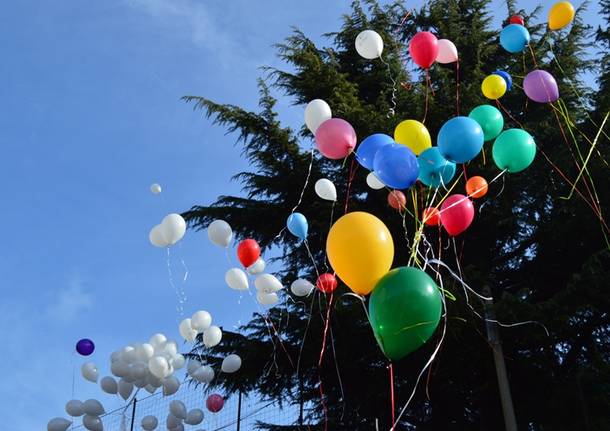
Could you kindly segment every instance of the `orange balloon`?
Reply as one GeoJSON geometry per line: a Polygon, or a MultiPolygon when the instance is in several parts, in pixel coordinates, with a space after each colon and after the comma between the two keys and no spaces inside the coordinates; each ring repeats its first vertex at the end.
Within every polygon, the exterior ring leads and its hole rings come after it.
{"type": "Polygon", "coordinates": [[[426,225],[431,226],[438,226],[440,223],[440,212],[437,208],[433,207],[429,207],[424,210],[423,213],[422,219],[426,225]]]}
{"type": "Polygon", "coordinates": [[[488,183],[483,177],[479,176],[474,176],[469,178],[466,184],[466,191],[469,196],[473,198],[480,198],[486,195],[488,191],[488,183]]]}
{"type": "Polygon", "coordinates": [[[387,200],[389,205],[393,208],[400,211],[406,207],[406,198],[403,192],[399,190],[393,190],[388,193],[387,200]]]}

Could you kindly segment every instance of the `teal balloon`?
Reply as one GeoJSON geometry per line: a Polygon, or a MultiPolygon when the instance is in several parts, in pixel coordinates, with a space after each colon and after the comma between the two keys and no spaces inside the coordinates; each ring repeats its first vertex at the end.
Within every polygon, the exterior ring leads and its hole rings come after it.
{"type": "Polygon", "coordinates": [[[500,134],[494,142],[492,152],[493,159],[498,168],[513,173],[519,172],[527,168],[534,160],[536,153],[536,145],[533,137],[527,132],[521,129],[508,129],[500,134]]]}
{"type": "Polygon", "coordinates": [[[378,281],[370,297],[369,306],[370,322],[377,341],[384,355],[391,360],[398,360],[421,347],[434,333],[439,323],[442,310],[442,299],[440,290],[432,278],[422,270],[412,267],[401,267],[390,271],[378,281]]]}
{"type": "Polygon", "coordinates": [[[307,237],[308,231],[308,223],[306,217],[302,214],[297,212],[290,215],[287,220],[287,227],[290,232],[295,236],[304,241],[307,237]]]}
{"type": "Polygon", "coordinates": [[[444,158],[437,147],[432,147],[423,151],[418,157],[419,171],[419,175],[418,179],[427,186],[436,188],[443,184],[447,186],[454,176],[456,171],[456,167],[455,163],[449,161],[444,158]]]}
{"type": "Polygon", "coordinates": [[[484,143],[484,136],[481,126],[474,120],[468,117],[459,116],[451,119],[444,123],[438,134],[437,143],[439,149],[444,158],[456,163],[465,163],[476,157],[480,152],[484,143]]]}
{"type": "Polygon", "coordinates": [[[500,111],[496,108],[490,105],[480,105],[475,108],[469,113],[469,117],[477,122],[481,127],[483,131],[485,141],[489,141],[494,139],[502,132],[504,125],[504,120],[500,111]]]}

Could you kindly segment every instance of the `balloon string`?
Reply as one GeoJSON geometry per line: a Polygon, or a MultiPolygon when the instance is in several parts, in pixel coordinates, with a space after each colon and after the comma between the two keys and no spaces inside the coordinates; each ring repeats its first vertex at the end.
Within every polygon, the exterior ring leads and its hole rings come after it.
{"type": "Polygon", "coordinates": [[[320,276],[315,260],[310,250],[310,248],[307,240],[305,239],[303,242],[306,248],[308,254],[313,266],[316,273],[317,278],[321,277],[320,276]]]}
{"type": "Polygon", "coordinates": [[[314,154],[315,148],[313,144],[312,143],[311,147],[309,164],[306,178],[297,203],[291,210],[291,214],[293,214],[302,202],[303,197],[309,181],[311,175],[312,167],[314,159],[314,154]]]}
{"type": "Polygon", "coordinates": [[[429,88],[431,86],[429,82],[429,70],[425,68],[425,85],[426,89],[425,96],[425,104],[424,115],[422,120],[422,124],[425,124],[428,110],[429,88]]]}
{"type": "Polygon", "coordinates": [[[456,113],[458,117],[460,114],[460,87],[459,66],[459,57],[456,61],[456,113]]]}
{"type": "Polygon", "coordinates": [[[332,326],[329,327],[330,333],[331,345],[335,366],[336,371],[340,389],[342,405],[342,413],[340,419],[342,422],[345,414],[346,404],[344,390],[341,376],[335,349],[335,343],[333,331],[332,326]]]}
{"type": "Polygon", "coordinates": [[[387,118],[391,118],[395,115],[397,104],[397,99],[396,95],[397,91],[397,84],[393,76],[389,63],[385,61],[385,60],[381,54],[379,57],[380,60],[386,67],[389,78],[392,84],[391,103],[391,109],[390,107],[386,116],[387,118]]]}
{"type": "MultiPolygon", "coordinates": [[[[391,414],[392,422],[390,423],[394,424],[395,422],[395,405],[394,384],[394,376],[393,365],[391,361],[388,366],[389,371],[390,383],[390,388],[391,410],[391,414]]],[[[393,424],[390,430],[391,431],[395,430],[394,429],[394,425],[393,424]]]]}
{"type": "Polygon", "coordinates": [[[170,248],[166,246],[166,265],[168,273],[168,277],[169,283],[172,288],[173,289],[178,301],[178,305],[176,306],[176,310],[179,315],[177,321],[183,316],[183,309],[182,305],[181,296],[174,282],[173,277],[173,273],[171,269],[170,254],[170,248]]]}
{"type": "Polygon", "coordinates": [[[319,382],[320,396],[324,414],[324,430],[327,431],[328,427],[328,413],[325,399],[323,386],[321,369],[322,369],[323,358],[326,347],[327,334],[330,322],[330,313],[332,308],[332,304],[334,296],[334,292],[331,292],[330,296],[330,300],[327,307],[327,312],[324,327],[323,334],[322,345],[319,357],[318,366],[319,382]]]}
{"type": "Polygon", "coordinates": [[[345,202],[344,211],[345,215],[347,213],[351,187],[353,180],[354,180],[357,169],[357,165],[355,166],[356,159],[354,157],[351,162],[350,168],[349,170],[347,186],[345,202]]]}
{"type": "MultiPolygon", "coordinates": [[[[334,211],[336,203],[336,199],[332,204],[331,209],[329,227],[328,231],[330,234],[330,230],[332,227],[334,219],[334,211]]],[[[326,253],[324,253],[324,263],[325,271],[328,272],[329,270],[328,261],[328,257],[326,253]]]]}

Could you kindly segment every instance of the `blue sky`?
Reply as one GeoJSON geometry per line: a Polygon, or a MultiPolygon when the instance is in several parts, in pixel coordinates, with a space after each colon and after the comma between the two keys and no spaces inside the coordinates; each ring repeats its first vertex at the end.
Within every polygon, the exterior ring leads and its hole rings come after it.
{"type": "MultiPolygon", "coordinates": [[[[79,377],[78,368],[83,361],[72,354],[75,340],[87,336],[99,345],[93,357],[103,375],[108,373],[108,354],[127,343],[146,340],[157,331],[178,339],[175,293],[169,285],[164,251],[148,244],[148,230],[167,213],[184,211],[194,204],[209,203],[219,194],[238,193],[238,185],[229,181],[230,175],[247,167],[230,137],[178,100],[182,95],[194,94],[255,109],[257,100],[256,78],[262,65],[279,65],[271,45],[289,35],[291,24],[299,27],[317,41],[324,32],[337,30],[340,14],[348,10],[348,2],[314,0],[298,4],[277,0],[254,3],[245,0],[206,2],[198,0],[109,0],[101,2],[23,0],[5,4],[0,19],[0,44],[3,54],[1,73],[4,111],[0,119],[0,178],[4,251],[0,264],[1,289],[0,320],[2,384],[0,414],[11,429],[44,429],[48,418],[64,414],[64,404],[72,395],[73,364],[77,365],[76,399],[100,396],[109,408],[119,404],[79,377]],[[160,197],[152,195],[147,188],[156,181],[165,189],[160,197]]],[[[189,231],[180,245],[171,249],[172,268],[180,276],[182,258],[188,267],[186,315],[203,308],[211,312],[217,323],[229,328],[250,316],[255,307],[225,286],[223,279],[227,265],[223,251],[208,243],[206,233],[189,231]]],[[[278,103],[282,120],[300,128],[303,107],[292,107],[289,100],[278,103]]],[[[592,4],[591,19],[597,6],[592,4]]]]}

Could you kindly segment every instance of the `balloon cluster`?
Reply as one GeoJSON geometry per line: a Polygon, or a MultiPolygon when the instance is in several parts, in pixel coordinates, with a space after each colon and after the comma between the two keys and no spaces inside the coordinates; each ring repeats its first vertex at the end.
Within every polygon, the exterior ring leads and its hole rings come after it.
{"type": "MultiPolygon", "coordinates": [[[[166,426],[169,431],[184,431],[184,424],[191,425],[198,425],[204,420],[204,413],[201,409],[195,408],[187,411],[185,404],[181,401],[177,400],[172,400],[169,405],[169,410],[166,421],[166,426]]],[[[144,428],[144,418],[142,422],[142,427],[146,430],[152,430],[155,428],[144,428]]],[[[155,419],[154,416],[148,416],[155,419]]]]}
{"type": "Polygon", "coordinates": [[[168,247],[176,243],[183,238],[186,231],[186,223],[182,216],[178,214],[172,213],[163,218],[162,222],[152,228],[149,234],[149,239],[152,245],[159,247],[168,247]]]}

